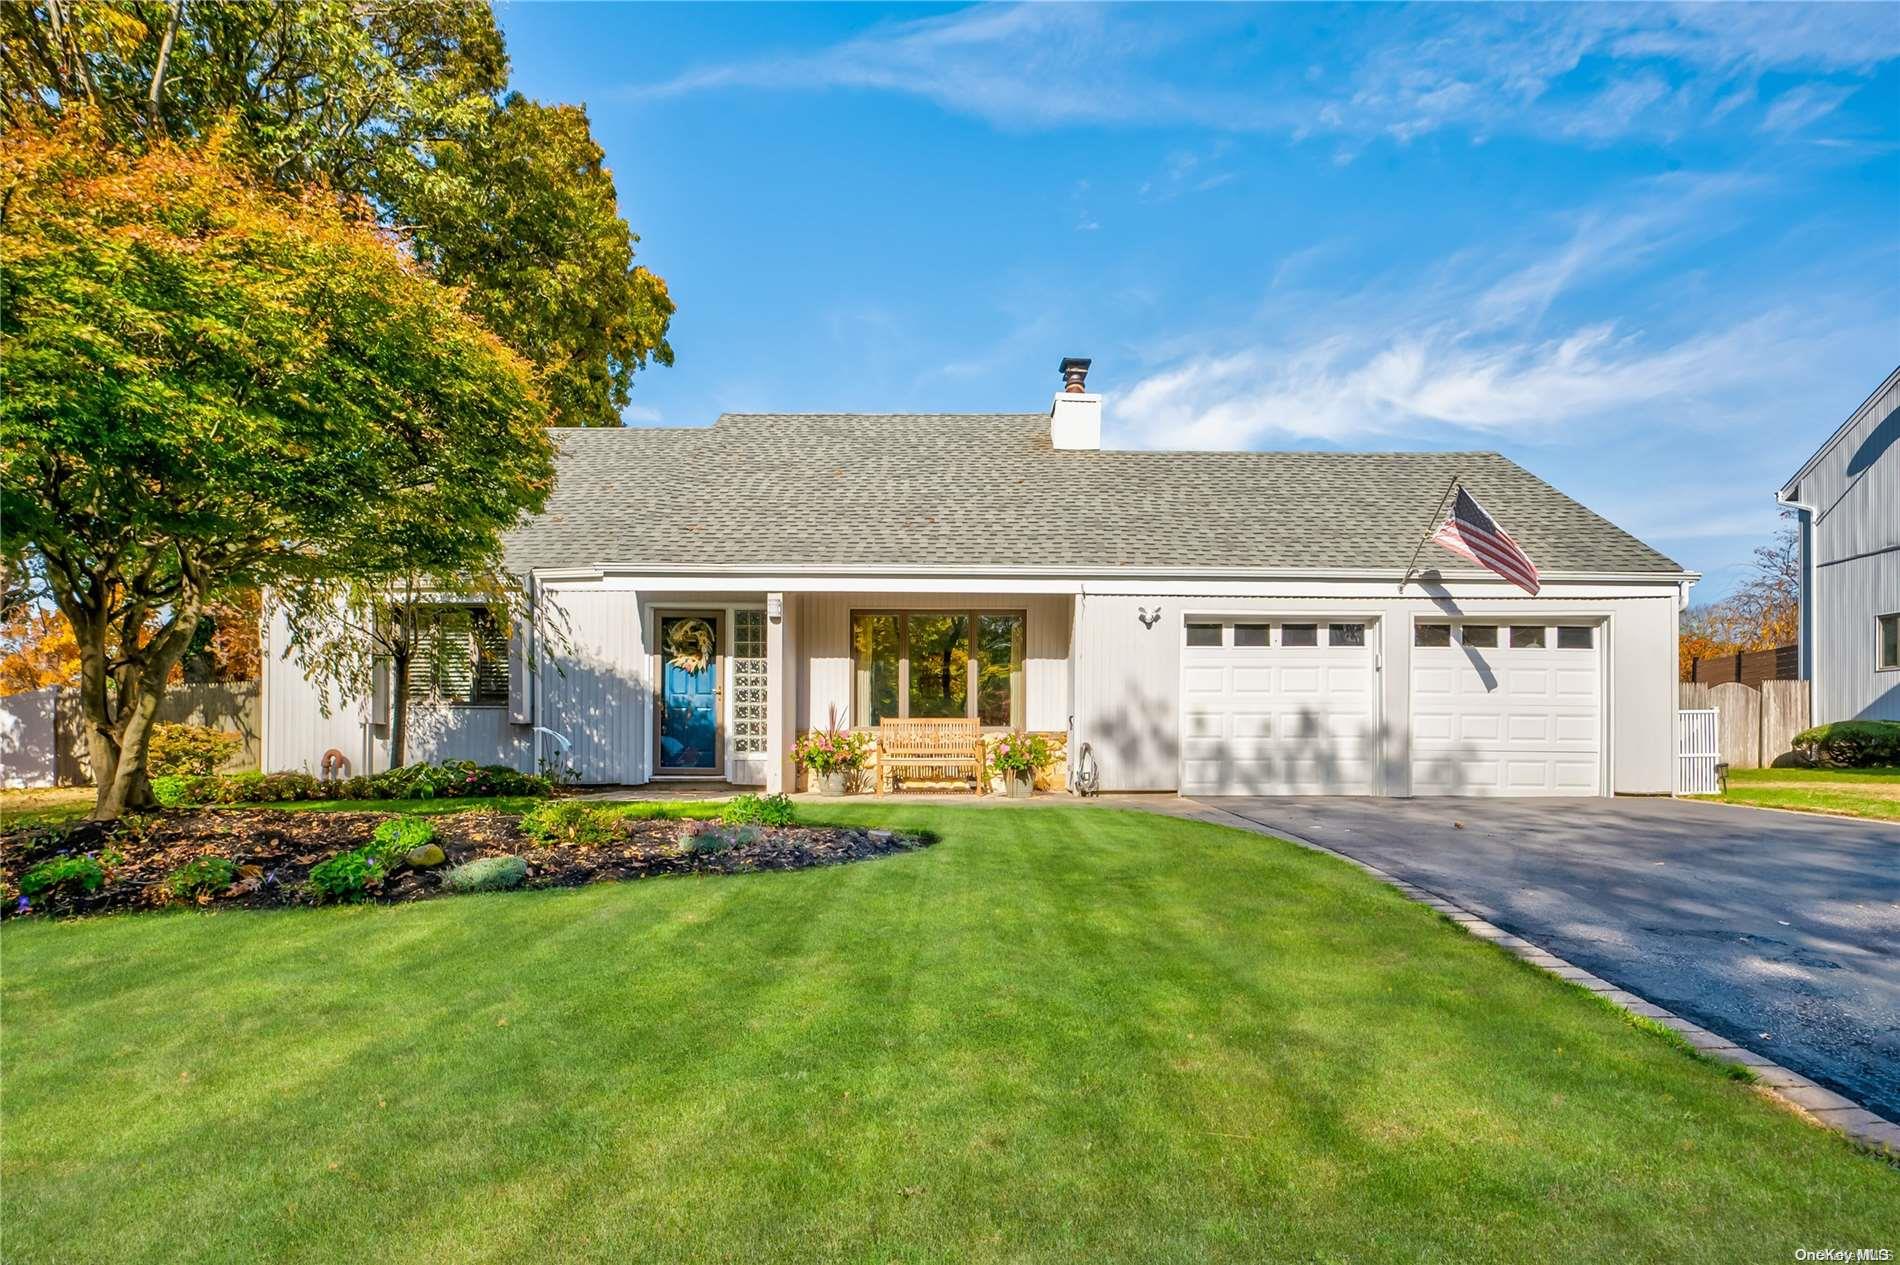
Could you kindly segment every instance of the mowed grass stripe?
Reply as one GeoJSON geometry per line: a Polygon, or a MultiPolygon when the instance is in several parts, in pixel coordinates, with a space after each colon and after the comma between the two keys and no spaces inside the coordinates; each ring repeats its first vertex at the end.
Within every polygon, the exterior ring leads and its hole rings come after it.
{"type": "Polygon", "coordinates": [[[1328,857],[1217,826],[1099,809],[848,805],[815,810],[829,819],[933,829],[942,841],[926,851],[820,871],[661,880],[360,909],[118,917],[0,931],[7,1260],[1180,1260],[1657,1260],[1692,1253],[1785,1259],[1802,1243],[1900,1238],[1896,1171],[1762,1100],[1754,1090],[1328,857]]]}

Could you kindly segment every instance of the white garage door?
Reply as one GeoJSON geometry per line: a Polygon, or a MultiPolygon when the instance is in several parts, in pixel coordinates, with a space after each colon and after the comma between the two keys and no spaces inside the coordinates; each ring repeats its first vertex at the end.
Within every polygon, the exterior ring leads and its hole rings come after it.
{"type": "Polygon", "coordinates": [[[1413,628],[1411,778],[1414,795],[1584,796],[1602,793],[1600,629],[1588,626],[1420,623],[1413,628]]]}
{"type": "Polygon", "coordinates": [[[1181,790],[1188,795],[1255,794],[1370,794],[1381,789],[1375,660],[1367,623],[1189,620],[1184,631],[1181,790]]]}

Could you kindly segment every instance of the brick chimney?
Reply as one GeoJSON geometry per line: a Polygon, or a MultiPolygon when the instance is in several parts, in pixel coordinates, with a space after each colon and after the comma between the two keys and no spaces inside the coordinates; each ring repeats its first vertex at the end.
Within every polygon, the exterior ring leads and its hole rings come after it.
{"type": "Polygon", "coordinates": [[[1086,358],[1066,357],[1061,361],[1060,370],[1064,382],[1063,391],[1055,395],[1050,414],[1050,436],[1053,447],[1059,450],[1099,450],[1101,446],[1101,396],[1086,392],[1086,377],[1092,361],[1086,358]]]}

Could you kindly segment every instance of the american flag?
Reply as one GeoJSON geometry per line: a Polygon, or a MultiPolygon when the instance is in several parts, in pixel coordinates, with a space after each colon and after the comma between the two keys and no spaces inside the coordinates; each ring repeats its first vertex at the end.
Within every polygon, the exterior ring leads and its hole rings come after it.
{"type": "Polygon", "coordinates": [[[1460,483],[1448,515],[1431,537],[1434,542],[1483,566],[1533,595],[1539,592],[1539,578],[1535,566],[1508,533],[1504,531],[1460,483]]]}

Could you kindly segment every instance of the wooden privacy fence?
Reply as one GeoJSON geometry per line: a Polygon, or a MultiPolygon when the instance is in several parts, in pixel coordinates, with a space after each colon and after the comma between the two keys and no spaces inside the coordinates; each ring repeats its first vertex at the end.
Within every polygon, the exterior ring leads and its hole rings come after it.
{"type": "MultiPolygon", "coordinates": [[[[91,782],[89,747],[77,691],[63,686],[0,698],[0,785],[18,786],[86,785],[91,782]]],[[[189,723],[237,733],[243,742],[221,771],[232,772],[259,769],[261,762],[259,685],[255,682],[179,684],[168,688],[158,707],[158,723],[189,723]]]]}
{"type": "Polygon", "coordinates": [[[1683,710],[1713,710],[1716,714],[1716,736],[1721,762],[1733,768],[1768,767],[1792,751],[1792,737],[1810,726],[1810,686],[1808,681],[1766,680],[1757,688],[1733,682],[1711,686],[1688,682],[1679,684],[1679,707],[1683,710]]]}
{"type": "Polygon", "coordinates": [[[1795,680],[1799,674],[1799,645],[1788,645],[1759,651],[1735,652],[1692,659],[1690,663],[1689,681],[1710,686],[1733,681],[1756,687],[1767,680],[1795,680]]]}

